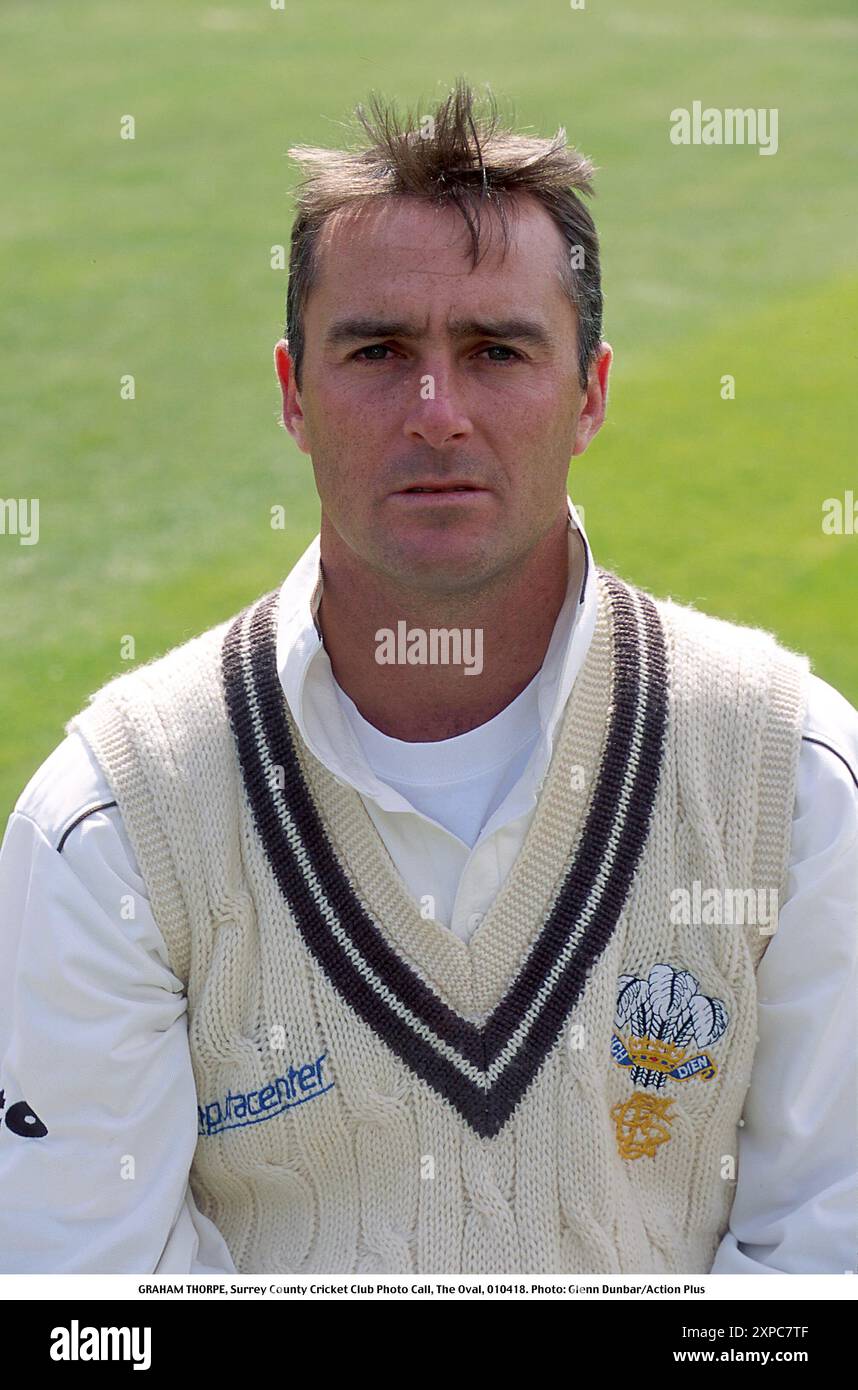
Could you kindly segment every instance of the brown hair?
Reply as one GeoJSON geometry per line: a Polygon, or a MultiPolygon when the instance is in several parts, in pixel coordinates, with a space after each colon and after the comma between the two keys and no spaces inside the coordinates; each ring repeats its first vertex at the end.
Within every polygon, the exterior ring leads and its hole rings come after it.
{"type": "Polygon", "coordinates": [[[370,98],[371,120],[360,105],[354,111],[372,144],[349,151],[295,145],[287,153],[308,172],[296,193],[297,212],[291,236],[286,333],[299,391],[304,344],[303,312],[318,271],[316,247],[324,219],[339,209],[400,195],[415,196],[458,208],[470,233],[472,266],[480,260],[480,207],[485,203],[497,209],[505,248],[508,244],[507,211],[515,212],[514,194],[530,193],[545,206],[570,248],[557,267],[561,283],[578,313],[578,375],[583,390],[601,339],[602,303],[598,238],[592,218],[576,193],[592,194],[593,164],[568,144],[562,126],[552,139],[518,134],[500,125],[496,104],[489,92],[487,114],[474,116],[474,93],[461,77],[431,115],[399,121],[394,103],[386,105],[376,94],[370,98]]]}

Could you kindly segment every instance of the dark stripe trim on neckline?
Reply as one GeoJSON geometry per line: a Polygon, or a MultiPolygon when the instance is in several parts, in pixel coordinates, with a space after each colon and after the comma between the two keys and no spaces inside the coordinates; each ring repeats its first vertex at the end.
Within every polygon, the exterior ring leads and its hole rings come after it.
{"type": "Polygon", "coordinates": [[[413,1072],[452,1104],[477,1134],[488,1137],[499,1133],[541,1068],[583,992],[589,974],[615,930],[647,840],[663,757],[667,710],[667,660],[661,620],[651,598],[608,571],[597,569],[611,609],[613,683],[608,735],[579,845],[542,927],[507,993],[481,1027],[453,1011],[391,946],[358,897],[332,845],[297,759],[276,661],[276,631],[279,589],[263,596],[237,616],[223,640],[222,667],[225,697],[247,795],[266,858],[307,948],[342,998],[413,1072]]]}

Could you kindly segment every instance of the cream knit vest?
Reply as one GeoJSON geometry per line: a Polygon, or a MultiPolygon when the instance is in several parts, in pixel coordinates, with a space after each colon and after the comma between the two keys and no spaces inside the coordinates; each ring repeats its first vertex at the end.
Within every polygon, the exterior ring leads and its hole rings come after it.
{"type": "Polygon", "coordinates": [[[791,822],[809,662],[760,630],[736,626],[640,590],[597,569],[598,615],[594,637],[563,714],[534,816],[515,866],[469,944],[419,913],[355,790],[342,784],[307,750],[296,730],[276,672],[277,589],[236,616],[102,687],[66,728],[81,730],[105,772],[128,830],[175,973],[186,984],[190,1048],[199,1101],[197,1147],[189,1179],[197,1202],[223,1234],[243,1273],[607,1274],[707,1272],[726,1227],[735,1189],[738,1127],[753,1061],[757,1029],[755,972],[774,924],[758,906],[786,892],[791,822]]]}

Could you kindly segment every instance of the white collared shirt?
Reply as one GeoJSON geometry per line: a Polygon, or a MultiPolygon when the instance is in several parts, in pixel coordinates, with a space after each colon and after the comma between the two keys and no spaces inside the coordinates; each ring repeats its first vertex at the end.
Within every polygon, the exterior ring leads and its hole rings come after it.
{"type": "MultiPolygon", "coordinates": [[[[197,1139],[196,1095],[187,1037],[186,999],[169,963],[122,821],[100,769],[78,735],[72,733],[43,762],[18,799],[0,849],[0,1079],[6,1107],[36,1095],[50,1117],[54,1145],[36,1145],[0,1127],[0,1258],[4,1272],[234,1272],[234,1265],[219,1231],[197,1209],[187,1181],[197,1139]],[[129,891],[138,899],[136,920],[121,919],[116,902],[129,891]],[[118,1156],[135,1154],[135,1182],[119,1180],[118,1156]]],[[[788,895],[757,973],[760,1036],[740,1131],[739,1172],[729,1226],[713,1263],[712,1273],[846,1272],[858,1270],[858,1035],[854,1004],[858,979],[858,713],[835,689],[811,676],[793,819],[788,895]]],[[[570,502],[570,582],[542,668],[518,699],[481,728],[440,743],[408,745],[372,729],[337,685],[313,618],[321,595],[317,536],[282,584],[276,660],[287,701],[304,740],[340,781],[357,789],[400,874],[417,900],[429,895],[435,917],[466,940],[492,902],[523,842],[565,702],[583,662],[595,623],[594,565],[584,529],[570,502]]]]}

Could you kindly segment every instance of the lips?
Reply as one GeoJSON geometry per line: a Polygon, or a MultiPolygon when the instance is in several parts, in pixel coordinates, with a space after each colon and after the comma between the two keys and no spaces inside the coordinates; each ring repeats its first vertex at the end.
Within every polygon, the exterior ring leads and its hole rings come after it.
{"type": "Polygon", "coordinates": [[[400,491],[404,493],[411,493],[456,492],[476,491],[483,490],[474,485],[470,484],[448,483],[442,483],[438,484],[416,485],[400,491]]]}

